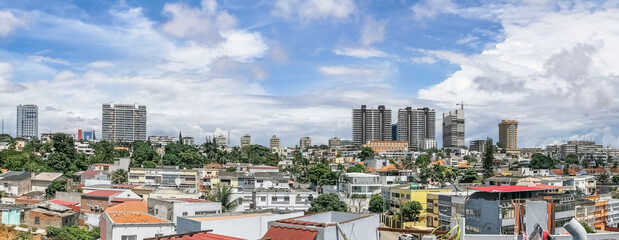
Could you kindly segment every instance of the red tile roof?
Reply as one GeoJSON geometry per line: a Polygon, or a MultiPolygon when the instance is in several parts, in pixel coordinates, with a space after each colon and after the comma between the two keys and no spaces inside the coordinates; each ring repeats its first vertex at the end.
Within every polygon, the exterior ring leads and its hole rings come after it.
{"type": "Polygon", "coordinates": [[[142,199],[128,198],[117,198],[119,197],[112,199],[112,202],[124,203],[125,202],[139,202],[143,201],[142,199]]]}
{"type": "Polygon", "coordinates": [[[106,209],[105,208],[105,212],[138,212],[147,213],[147,202],[126,202],[118,204],[117,204],[106,209]]]}
{"type": "Polygon", "coordinates": [[[88,170],[83,173],[82,173],[81,177],[93,177],[103,171],[95,170],[88,170]]]}
{"type": "Polygon", "coordinates": [[[115,164],[100,163],[96,163],[93,165],[98,166],[112,166],[115,164]]]}
{"type": "Polygon", "coordinates": [[[113,188],[126,189],[132,189],[136,187],[138,187],[141,185],[114,185],[113,188]]]}
{"type": "Polygon", "coordinates": [[[198,232],[200,233],[193,233],[179,234],[167,236],[152,238],[148,238],[148,240],[246,240],[239,238],[226,236],[212,233],[202,232],[198,232]]]}
{"type": "Polygon", "coordinates": [[[169,221],[152,216],[145,213],[137,212],[106,212],[106,213],[113,223],[169,223],[169,221]]]}
{"type": "Polygon", "coordinates": [[[562,169],[551,169],[551,172],[552,170],[554,174],[559,175],[563,175],[563,171],[565,170],[562,169]]]}
{"type": "Polygon", "coordinates": [[[305,221],[290,219],[280,219],[282,220],[278,220],[275,222],[290,224],[306,226],[323,227],[331,226],[335,224],[324,223],[316,222],[305,221]]]}
{"type": "Polygon", "coordinates": [[[82,195],[82,196],[86,196],[103,197],[109,197],[122,192],[123,191],[107,190],[97,190],[89,193],[83,194],[82,195]]]}
{"type": "Polygon", "coordinates": [[[508,186],[490,186],[472,187],[469,188],[480,191],[492,193],[493,192],[510,192],[531,191],[538,191],[542,190],[560,188],[553,186],[543,185],[539,185],[535,187],[521,186],[516,185],[508,186]],[[552,187],[550,188],[544,188],[546,187],[552,187]]]}
{"type": "Polygon", "coordinates": [[[61,205],[66,206],[78,205],[80,203],[76,202],[73,202],[60,200],[54,199],[55,200],[51,200],[50,202],[61,205]]]}
{"type": "Polygon", "coordinates": [[[278,226],[271,226],[267,232],[262,239],[279,240],[314,240],[318,234],[317,230],[306,229],[302,228],[297,228],[278,226]]]}

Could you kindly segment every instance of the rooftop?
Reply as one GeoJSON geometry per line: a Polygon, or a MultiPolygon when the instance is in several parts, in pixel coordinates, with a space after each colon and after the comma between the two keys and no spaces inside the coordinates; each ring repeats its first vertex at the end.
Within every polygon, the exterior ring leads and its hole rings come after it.
{"type": "Polygon", "coordinates": [[[52,181],[62,176],[64,174],[60,172],[43,172],[41,173],[40,173],[33,178],[33,180],[48,181],[52,181]]]}
{"type": "Polygon", "coordinates": [[[126,202],[118,204],[109,208],[105,209],[105,212],[138,212],[147,213],[147,202],[143,201],[139,202],[126,202]]]}
{"type": "Polygon", "coordinates": [[[318,232],[317,230],[313,230],[301,228],[288,227],[280,226],[271,226],[267,232],[263,237],[263,239],[280,240],[313,240],[317,236],[318,232]]]}
{"type": "Polygon", "coordinates": [[[0,174],[0,180],[7,181],[19,181],[23,180],[28,179],[31,177],[31,173],[30,172],[18,171],[7,171],[6,173],[2,174],[0,174]]]}
{"type": "Polygon", "coordinates": [[[511,192],[532,191],[539,191],[551,189],[558,189],[561,187],[545,185],[538,184],[540,185],[532,186],[520,186],[516,185],[508,186],[489,186],[471,187],[468,188],[489,193],[498,192],[511,192]]]}
{"type": "Polygon", "coordinates": [[[246,240],[244,239],[238,238],[221,235],[208,232],[191,232],[193,233],[178,234],[159,237],[149,238],[144,239],[146,240],[246,240]]]}
{"type": "Polygon", "coordinates": [[[145,213],[139,212],[106,212],[106,213],[113,223],[169,223],[169,221],[152,216],[145,213]]]}
{"type": "Polygon", "coordinates": [[[168,198],[155,198],[158,200],[172,202],[191,202],[196,203],[194,202],[200,203],[202,203],[213,202],[211,201],[201,199],[197,199],[183,198],[176,199],[168,198]]]}
{"type": "Polygon", "coordinates": [[[100,197],[109,197],[117,194],[122,192],[123,191],[107,190],[98,190],[84,194],[81,195],[83,196],[100,197]]]}
{"type": "Polygon", "coordinates": [[[270,213],[256,213],[254,214],[239,214],[223,215],[203,216],[199,216],[187,217],[187,219],[191,219],[192,220],[201,222],[214,221],[224,220],[235,219],[249,218],[253,217],[272,216],[276,214],[270,213]]]}

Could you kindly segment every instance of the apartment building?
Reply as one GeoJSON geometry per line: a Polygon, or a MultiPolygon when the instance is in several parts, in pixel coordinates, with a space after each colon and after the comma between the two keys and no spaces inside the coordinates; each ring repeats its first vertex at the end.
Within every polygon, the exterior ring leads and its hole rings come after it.
{"type": "Polygon", "coordinates": [[[147,204],[148,214],[150,215],[176,223],[178,217],[197,216],[212,214],[218,214],[222,212],[222,206],[220,202],[213,202],[200,199],[190,199],[176,198],[172,199],[168,198],[149,198],[147,204]]]}
{"type": "Polygon", "coordinates": [[[353,109],[352,115],[353,127],[352,131],[353,137],[353,145],[362,145],[369,141],[388,141],[392,139],[391,124],[391,109],[386,109],[384,105],[379,105],[377,109],[368,109],[365,104],[358,109],[353,109]]]}
{"type": "Polygon", "coordinates": [[[111,103],[102,105],[102,139],[105,140],[117,142],[133,142],[139,140],[146,141],[146,133],[147,113],[145,105],[129,104],[116,104],[111,103]]]}
{"type": "Polygon", "coordinates": [[[37,138],[39,137],[38,132],[38,106],[33,104],[26,105],[17,105],[16,126],[16,137],[24,137],[37,138]]]}
{"type": "Polygon", "coordinates": [[[270,143],[269,147],[272,148],[281,148],[281,142],[280,138],[279,138],[275,135],[273,135],[270,139],[270,143]]]}
{"type": "Polygon", "coordinates": [[[397,136],[397,140],[401,141],[405,141],[409,143],[409,148],[414,151],[423,149],[427,149],[428,145],[426,141],[435,141],[436,136],[435,123],[436,114],[433,109],[423,108],[412,109],[411,106],[398,110],[397,136]]]}
{"type": "Polygon", "coordinates": [[[138,185],[142,185],[164,187],[178,187],[184,189],[199,189],[200,175],[198,170],[168,168],[131,168],[129,171],[129,184],[138,185]]]}
{"type": "Polygon", "coordinates": [[[306,150],[311,147],[311,138],[309,137],[302,137],[300,138],[299,147],[301,151],[302,151],[306,150]]]}
{"type": "Polygon", "coordinates": [[[371,148],[375,153],[388,152],[408,152],[409,148],[409,143],[406,141],[370,141],[366,144],[362,146],[371,148]]]}
{"type": "Polygon", "coordinates": [[[508,150],[513,150],[518,149],[517,144],[518,135],[517,130],[518,126],[518,122],[514,120],[502,120],[502,122],[498,124],[499,130],[499,140],[496,145],[500,148],[508,150]]]}
{"type": "Polygon", "coordinates": [[[456,109],[455,111],[451,111],[447,113],[443,113],[443,147],[452,148],[465,148],[465,122],[464,113],[463,109],[456,109]]]}
{"type": "Polygon", "coordinates": [[[251,136],[246,134],[247,135],[242,136],[240,140],[240,146],[241,148],[246,147],[251,145],[251,136]]]}
{"type": "Polygon", "coordinates": [[[346,179],[346,183],[344,185],[344,191],[351,195],[365,195],[369,198],[372,195],[380,190],[381,186],[380,179],[379,175],[374,174],[358,173],[346,173],[344,177],[346,179]]]}
{"type": "Polygon", "coordinates": [[[342,145],[341,140],[339,137],[334,137],[330,139],[329,138],[328,144],[330,148],[334,148],[338,147],[342,145]]]}

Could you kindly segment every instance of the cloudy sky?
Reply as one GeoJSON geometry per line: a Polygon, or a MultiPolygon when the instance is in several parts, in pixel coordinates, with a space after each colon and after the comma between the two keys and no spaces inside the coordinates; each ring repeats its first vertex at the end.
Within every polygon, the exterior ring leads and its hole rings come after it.
{"type": "MultiPolygon", "coordinates": [[[[435,108],[438,114],[455,109],[458,101],[480,106],[466,107],[466,141],[488,137],[498,139],[497,124],[502,118],[519,120],[519,147],[530,147],[562,142],[571,139],[588,139],[619,147],[617,91],[619,82],[619,3],[615,1],[465,1],[435,0],[410,1],[400,0],[280,0],[178,1],[38,1],[0,1],[0,117],[5,118],[5,131],[14,134],[16,104],[35,104],[39,106],[39,132],[75,132],[79,129],[101,131],[101,104],[109,102],[146,104],[148,111],[148,135],[174,135],[193,136],[199,144],[208,135],[230,132],[232,144],[237,145],[242,134],[250,134],[254,143],[267,145],[269,136],[277,133],[285,145],[294,146],[301,136],[310,136],[314,144],[326,143],[329,137],[351,138],[351,109],[362,104],[375,107],[381,103],[394,110],[408,106],[435,108]]],[[[437,122],[437,142],[441,142],[441,118],[437,122]]]]}

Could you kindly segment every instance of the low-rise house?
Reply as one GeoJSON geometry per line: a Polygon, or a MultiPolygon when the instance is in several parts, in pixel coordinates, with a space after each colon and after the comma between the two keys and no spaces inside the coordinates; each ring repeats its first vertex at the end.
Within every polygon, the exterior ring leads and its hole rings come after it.
{"type": "Polygon", "coordinates": [[[91,213],[98,213],[102,212],[110,206],[113,198],[117,195],[123,193],[123,191],[109,190],[97,190],[91,192],[82,194],[81,199],[81,211],[91,213]]]}
{"type": "Polygon", "coordinates": [[[101,214],[100,227],[100,234],[101,240],[142,240],[146,238],[159,237],[167,235],[175,234],[175,226],[172,222],[143,213],[139,212],[106,212],[101,214]]]}
{"type": "Polygon", "coordinates": [[[318,194],[314,191],[299,189],[277,189],[269,188],[271,189],[260,188],[258,189],[254,189],[250,191],[244,191],[242,206],[244,211],[254,210],[273,209],[284,210],[307,211],[311,206],[311,202],[318,197],[318,194]]]}
{"type": "Polygon", "coordinates": [[[34,176],[31,183],[32,187],[32,191],[39,191],[44,192],[51,183],[51,181],[64,179],[63,174],[64,173],[58,172],[43,172],[34,176]]]}
{"type": "Polygon", "coordinates": [[[324,212],[315,214],[286,219],[277,220],[269,222],[269,229],[262,239],[281,240],[287,239],[306,240],[321,240],[344,239],[344,236],[351,239],[366,240],[379,240],[379,235],[378,228],[380,223],[378,215],[370,214],[362,214],[339,212],[324,212]]]}
{"type": "Polygon", "coordinates": [[[25,223],[29,226],[44,229],[48,227],[54,227],[59,228],[65,226],[72,226],[76,224],[79,217],[79,213],[65,206],[53,203],[48,202],[44,203],[38,204],[36,208],[31,209],[25,213],[25,223]]]}
{"type": "Polygon", "coordinates": [[[279,168],[277,167],[265,165],[255,165],[257,166],[252,166],[248,167],[248,169],[249,173],[266,172],[275,172],[275,173],[279,172],[279,168]]]}
{"type": "Polygon", "coordinates": [[[304,212],[296,212],[279,214],[272,212],[258,212],[256,213],[239,214],[229,213],[216,215],[187,217],[179,217],[177,224],[177,232],[180,234],[203,231],[208,230],[212,230],[212,233],[246,239],[259,239],[268,231],[268,222],[289,218],[303,216],[304,212]]]}
{"type": "Polygon", "coordinates": [[[74,211],[78,212],[81,210],[79,204],[79,202],[74,202],[66,201],[56,199],[52,200],[51,200],[48,202],[64,206],[69,208],[74,211]]]}
{"type": "Polygon", "coordinates": [[[88,170],[81,172],[77,172],[73,174],[73,182],[82,184],[87,186],[96,185],[107,184],[111,184],[111,182],[110,178],[108,174],[101,170],[88,170]]]}
{"type": "Polygon", "coordinates": [[[212,214],[217,214],[222,212],[222,207],[220,202],[214,202],[198,199],[164,199],[150,198],[148,201],[148,214],[177,223],[177,217],[198,216],[212,214]]]}
{"type": "Polygon", "coordinates": [[[137,212],[148,213],[148,211],[147,202],[143,201],[139,201],[141,202],[126,202],[122,203],[109,207],[108,208],[103,211],[105,212],[137,212]]]}
{"type": "Polygon", "coordinates": [[[366,195],[368,198],[375,193],[379,192],[382,185],[379,180],[379,175],[362,173],[346,173],[345,176],[346,182],[344,185],[344,190],[347,194],[352,195],[366,195]]]}
{"type": "Polygon", "coordinates": [[[232,237],[218,234],[211,233],[209,229],[206,231],[200,232],[196,232],[181,234],[168,235],[166,236],[150,238],[146,238],[145,240],[187,240],[191,239],[202,240],[244,240],[246,239],[232,237]]]}
{"type": "Polygon", "coordinates": [[[6,173],[0,174],[0,191],[4,192],[10,196],[15,196],[22,195],[31,191],[32,187],[31,179],[35,176],[33,172],[16,171],[7,171],[6,173]]]}
{"type": "Polygon", "coordinates": [[[199,189],[200,180],[200,175],[198,170],[169,168],[131,168],[128,175],[129,179],[128,180],[129,184],[162,187],[172,187],[184,189],[199,189]]]}

